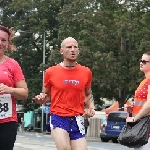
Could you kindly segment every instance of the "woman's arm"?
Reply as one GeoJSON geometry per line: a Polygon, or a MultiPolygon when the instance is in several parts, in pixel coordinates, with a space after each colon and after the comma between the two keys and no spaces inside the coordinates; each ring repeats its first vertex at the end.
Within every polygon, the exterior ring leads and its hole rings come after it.
{"type": "Polygon", "coordinates": [[[128,122],[132,122],[136,121],[141,118],[145,115],[150,111],[150,85],[148,85],[148,91],[147,100],[145,104],[144,104],[142,108],[135,117],[127,117],[126,121],[128,122]]]}
{"type": "Polygon", "coordinates": [[[145,104],[144,104],[142,108],[139,112],[134,118],[134,122],[135,121],[139,119],[145,115],[150,111],[150,85],[148,85],[148,91],[147,100],[145,104]]]}
{"type": "Polygon", "coordinates": [[[0,85],[0,93],[6,93],[10,94],[15,97],[15,98],[19,100],[23,100],[27,99],[28,95],[28,90],[27,85],[25,81],[26,80],[23,80],[19,81],[15,83],[15,87],[8,87],[8,86],[3,84],[2,82],[0,85]]]}

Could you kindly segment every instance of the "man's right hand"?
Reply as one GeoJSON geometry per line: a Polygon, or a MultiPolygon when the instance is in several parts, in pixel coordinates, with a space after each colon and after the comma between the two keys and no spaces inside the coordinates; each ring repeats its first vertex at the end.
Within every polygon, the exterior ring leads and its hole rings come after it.
{"type": "Polygon", "coordinates": [[[47,99],[46,96],[47,98],[47,94],[43,93],[40,93],[40,95],[37,95],[33,98],[32,98],[35,102],[39,104],[43,104],[46,103],[47,99]]]}

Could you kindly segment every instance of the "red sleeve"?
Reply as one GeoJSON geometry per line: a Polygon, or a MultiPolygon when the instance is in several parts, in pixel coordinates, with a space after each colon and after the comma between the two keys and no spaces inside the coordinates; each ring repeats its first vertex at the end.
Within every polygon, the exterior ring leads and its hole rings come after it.
{"type": "Polygon", "coordinates": [[[14,82],[19,82],[17,81],[24,80],[25,79],[21,68],[17,61],[15,61],[14,66],[14,82]]]}
{"type": "Polygon", "coordinates": [[[92,79],[92,73],[89,69],[88,76],[88,80],[86,84],[85,88],[90,88],[91,87],[92,79]]]}
{"type": "Polygon", "coordinates": [[[51,84],[50,75],[50,69],[48,69],[45,71],[44,80],[44,87],[49,88],[51,88],[51,84]]]}

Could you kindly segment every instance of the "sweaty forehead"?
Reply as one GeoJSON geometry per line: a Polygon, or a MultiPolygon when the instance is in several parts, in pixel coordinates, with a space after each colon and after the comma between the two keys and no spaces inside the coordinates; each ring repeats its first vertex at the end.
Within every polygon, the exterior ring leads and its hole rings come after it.
{"type": "Polygon", "coordinates": [[[69,42],[64,45],[65,46],[78,46],[77,42],[69,42]]]}

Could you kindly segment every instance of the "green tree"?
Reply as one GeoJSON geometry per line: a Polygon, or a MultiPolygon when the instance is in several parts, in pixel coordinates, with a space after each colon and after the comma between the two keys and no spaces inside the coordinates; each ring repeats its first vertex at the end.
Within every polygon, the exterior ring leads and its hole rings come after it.
{"type": "MultiPolygon", "coordinates": [[[[59,44],[64,37],[72,36],[79,42],[80,48],[80,53],[79,62],[84,65],[88,66],[93,72],[93,84],[92,86],[95,99],[97,104],[101,104],[99,98],[104,97],[111,99],[113,98],[119,99],[119,89],[124,89],[126,92],[126,94],[133,93],[136,87],[136,83],[141,79],[141,75],[139,72],[138,61],[141,56],[143,52],[143,47],[141,50],[141,47],[147,46],[148,40],[147,35],[142,43],[143,37],[140,36],[147,31],[149,31],[148,27],[148,23],[145,24],[146,28],[144,28],[144,31],[140,30],[144,27],[142,22],[148,21],[148,17],[144,17],[149,15],[149,1],[144,1],[140,2],[136,1],[125,1],[124,3],[120,3],[120,1],[112,0],[94,0],[96,1],[88,0],[74,0],[72,3],[64,5],[63,9],[62,9],[57,18],[59,22],[58,37],[58,42],[59,44]]],[[[54,51],[50,60],[49,65],[52,62],[57,62],[61,59],[58,59],[58,52],[54,51]]]]}
{"type": "Polygon", "coordinates": [[[124,89],[127,96],[129,93],[133,94],[136,87],[143,77],[142,73],[139,72],[139,60],[143,52],[149,50],[150,41],[149,40],[150,27],[149,26],[150,22],[149,15],[150,1],[148,0],[143,1],[135,0],[120,1],[112,0],[73,0],[75,1],[67,0],[49,0],[45,1],[25,0],[27,1],[19,0],[10,1],[6,0],[1,2],[0,10],[3,10],[3,14],[0,14],[0,23],[9,27],[13,26],[16,30],[20,29],[27,32],[22,33],[20,37],[16,38],[15,42],[17,46],[17,51],[10,55],[16,59],[21,65],[29,86],[30,91],[28,100],[24,101],[24,105],[28,110],[38,106],[30,99],[35,95],[41,91],[42,85],[42,76],[41,71],[46,68],[62,61],[59,51],[61,41],[66,37],[71,36],[75,38],[78,42],[80,47],[80,54],[78,62],[89,67],[93,73],[93,82],[92,86],[94,97],[96,101],[96,104],[100,105],[103,103],[99,99],[104,97],[110,99],[114,98],[119,99],[118,91],[124,89]],[[46,32],[46,65],[42,65],[43,45],[43,33],[46,32]],[[50,46],[53,47],[50,51],[50,46]],[[34,36],[38,34],[38,37],[34,36]]]}
{"type": "Polygon", "coordinates": [[[41,71],[45,70],[45,65],[42,64],[43,60],[43,37],[45,31],[46,54],[46,55],[45,59],[47,63],[48,58],[51,53],[51,48],[56,46],[55,45],[55,40],[57,37],[57,32],[56,28],[58,27],[58,21],[56,20],[56,16],[62,6],[61,2],[58,0],[50,1],[52,0],[44,1],[27,0],[25,1],[21,0],[17,0],[9,1],[6,0],[1,2],[1,7],[3,11],[3,15],[0,18],[1,24],[10,27],[8,28],[13,27],[17,31],[18,29],[26,32],[22,32],[20,37],[15,38],[15,42],[17,49],[17,51],[12,53],[10,52],[9,51],[9,55],[18,61],[22,68],[25,75],[26,80],[28,84],[29,92],[29,96],[27,100],[25,101],[17,101],[23,104],[26,110],[33,110],[33,109],[38,107],[40,105],[35,104],[32,100],[32,98],[36,95],[41,92],[43,80],[41,71]]]}

